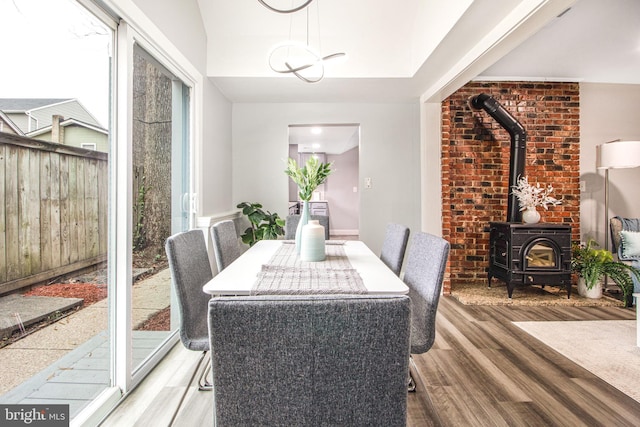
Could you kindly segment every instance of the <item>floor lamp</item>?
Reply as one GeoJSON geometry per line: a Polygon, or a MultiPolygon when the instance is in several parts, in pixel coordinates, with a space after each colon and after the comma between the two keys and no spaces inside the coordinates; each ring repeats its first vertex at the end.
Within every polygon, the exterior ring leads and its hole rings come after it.
{"type": "MultiPolygon", "coordinates": [[[[622,141],[618,140],[602,144],[596,146],[596,169],[604,169],[605,174],[605,249],[609,251],[609,169],[633,168],[640,166],[640,141],[622,141]]],[[[607,283],[607,279],[605,276],[605,287],[607,283]]]]}

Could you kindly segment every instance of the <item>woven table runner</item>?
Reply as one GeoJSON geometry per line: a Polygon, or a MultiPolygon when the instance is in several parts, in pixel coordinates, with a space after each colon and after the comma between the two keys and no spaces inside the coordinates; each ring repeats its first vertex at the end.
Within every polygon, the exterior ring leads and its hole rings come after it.
{"type": "Polygon", "coordinates": [[[252,295],[279,294],[366,294],[367,290],[359,274],[351,265],[345,253],[343,245],[336,245],[332,244],[326,246],[326,260],[318,262],[307,262],[301,261],[295,251],[295,245],[283,244],[275,253],[267,264],[263,265],[251,292],[252,295]]]}
{"type": "Polygon", "coordinates": [[[288,244],[286,243],[281,245],[267,263],[268,266],[276,266],[296,268],[315,269],[320,269],[324,270],[329,269],[350,269],[352,268],[344,249],[344,244],[340,245],[336,244],[325,245],[325,250],[326,258],[324,261],[312,262],[301,261],[295,249],[295,244],[288,244]]]}

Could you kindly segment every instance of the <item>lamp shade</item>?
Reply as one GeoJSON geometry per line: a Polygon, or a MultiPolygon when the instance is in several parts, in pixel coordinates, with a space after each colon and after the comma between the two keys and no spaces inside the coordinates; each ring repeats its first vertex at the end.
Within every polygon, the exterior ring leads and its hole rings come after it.
{"type": "Polygon", "coordinates": [[[625,168],[632,168],[640,166],[640,141],[615,141],[608,143],[597,145],[596,152],[596,169],[602,169],[625,168]]]}

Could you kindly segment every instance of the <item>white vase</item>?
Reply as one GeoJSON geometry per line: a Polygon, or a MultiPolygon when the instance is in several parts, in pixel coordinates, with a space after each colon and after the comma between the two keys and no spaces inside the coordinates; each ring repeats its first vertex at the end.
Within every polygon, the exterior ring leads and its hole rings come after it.
{"type": "Polygon", "coordinates": [[[594,299],[598,299],[602,297],[603,289],[601,281],[598,281],[591,289],[587,289],[586,283],[583,277],[579,277],[577,289],[580,296],[587,298],[594,299]]]}
{"type": "Polygon", "coordinates": [[[541,217],[539,212],[537,211],[535,207],[528,207],[523,211],[522,218],[524,223],[534,224],[539,222],[541,217]]]}
{"type": "Polygon", "coordinates": [[[302,228],[300,257],[301,261],[316,262],[325,260],[325,234],[324,227],[320,225],[318,220],[311,220],[302,228]]]}
{"type": "Polygon", "coordinates": [[[297,254],[300,254],[301,248],[301,242],[302,230],[304,226],[308,223],[310,217],[309,206],[309,201],[302,201],[302,209],[299,220],[296,230],[295,239],[295,249],[297,254]]]}

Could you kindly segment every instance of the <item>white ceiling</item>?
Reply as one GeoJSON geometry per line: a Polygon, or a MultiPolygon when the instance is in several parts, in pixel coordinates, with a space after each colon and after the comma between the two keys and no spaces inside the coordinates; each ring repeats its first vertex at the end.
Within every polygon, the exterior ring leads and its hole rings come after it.
{"type": "MultiPolygon", "coordinates": [[[[268,67],[268,52],[276,43],[288,40],[290,26],[293,39],[304,41],[306,36],[305,11],[287,15],[271,12],[255,0],[199,0],[208,39],[208,75],[232,102],[412,102],[421,97],[446,97],[448,93],[440,89],[448,86],[449,93],[472,78],[502,78],[562,80],[640,84],[640,0],[398,0],[314,0],[310,6],[310,44],[318,48],[317,23],[320,17],[320,50],[323,55],[345,51],[349,59],[342,63],[327,63],[324,81],[314,84],[305,83],[290,75],[278,75],[268,67]],[[572,8],[557,18],[568,7],[572,8]]],[[[299,3],[303,0],[269,0],[274,6],[283,7],[299,3]]]]}
{"type": "MultiPolygon", "coordinates": [[[[309,44],[325,55],[336,52],[345,52],[349,55],[348,61],[326,67],[326,77],[353,78],[371,77],[378,78],[410,77],[436,47],[438,42],[448,33],[473,0],[440,1],[408,0],[397,1],[367,0],[314,0],[306,9],[290,14],[273,13],[255,0],[230,1],[226,0],[200,0],[210,2],[214,6],[204,18],[209,38],[209,73],[216,76],[249,77],[273,77],[274,73],[268,66],[268,52],[278,43],[289,40],[303,42],[307,41],[307,10],[309,14],[309,44]]],[[[269,4],[283,8],[293,4],[303,4],[304,0],[266,0],[269,4]]]]}
{"type": "MultiPolygon", "coordinates": [[[[326,55],[336,52],[347,52],[347,61],[326,64],[324,81],[313,84],[305,83],[293,76],[277,74],[268,67],[268,53],[276,43],[291,39],[304,41],[306,37],[306,11],[285,15],[269,11],[256,0],[198,0],[208,37],[207,72],[210,79],[233,102],[396,102],[439,101],[470,80],[542,80],[640,84],[640,0],[349,0],[314,0],[309,7],[309,43],[326,55]],[[321,36],[318,40],[318,17],[321,36]]],[[[301,4],[304,0],[268,0],[270,4],[281,8],[301,4]]]]}
{"type": "Polygon", "coordinates": [[[479,79],[485,77],[535,80],[540,79],[566,81],[580,81],[606,83],[640,84],[640,0],[579,0],[562,16],[554,19],[543,28],[481,74],[479,79]]]}
{"type": "MultiPolygon", "coordinates": [[[[208,38],[207,73],[226,96],[233,102],[405,102],[416,101],[425,85],[415,76],[428,73],[457,59],[451,55],[439,59],[438,49],[442,50],[442,41],[456,33],[461,52],[467,50],[476,43],[464,34],[473,28],[485,32],[496,25],[519,1],[509,0],[467,0],[445,1],[403,0],[394,2],[383,0],[314,0],[310,6],[310,44],[317,49],[317,19],[313,19],[319,6],[321,44],[319,48],[323,55],[336,52],[346,52],[349,58],[343,62],[326,64],[324,81],[317,84],[307,84],[290,75],[279,75],[269,68],[268,55],[273,46],[289,39],[289,29],[292,24],[292,40],[304,40],[306,36],[304,10],[292,15],[283,15],[269,11],[256,0],[198,0],[208,38]],[[461,22],[471,20],[479,7],[491,15],[479,22],[462,23],[462,31],[453,29],[461,22]],[[423,70],[430,59],[438,62],[438,67],[423,70]]],[[[268,0],[274,4],[290,4],[291,0],[268,0]]],[[[292,0],[299,5],[301,0],[292,0]]]]}

